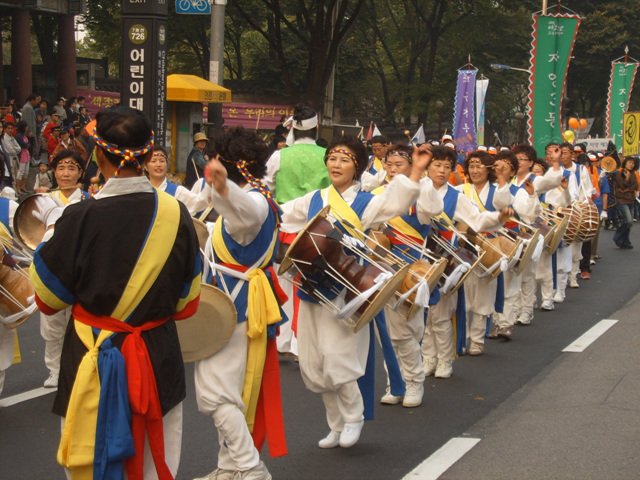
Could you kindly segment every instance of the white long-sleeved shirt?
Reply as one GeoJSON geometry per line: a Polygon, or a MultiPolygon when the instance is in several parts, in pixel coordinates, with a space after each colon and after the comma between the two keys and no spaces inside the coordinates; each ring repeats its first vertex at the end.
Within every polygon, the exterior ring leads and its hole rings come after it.
{"type": "MultiPolygon", "coordinates": [[[[391,219],[406,213],[416,201],[421,192],[421,184],[412,181],[404,175],[397,175],[388,185],[381,194],[371,199],[360,220],[365,231],[391,219]]],[[[281,205],[284,212],[281,230],[288,233],[298,233],[308,222],[308,214],[311,200],[317,191],[313,191],[303,196],[281,205]]],[[[359,182],[355,181],[352,185],[340,194],[349,206],[355,199],[361,187],[359,182]]]]}
{"type": "MultiPolygon", "coordinates": [[[[174,197],[186,206],[191,216],[192,216],[208,207],[210,201],[212,188],[204,181],[204,185],[199,192],[195,192],[184,187],[185,186],[178,185],[174,197]]],[[[158,188],[160,190],[165,191],[167,187],[166,177],[158,188]]]]}

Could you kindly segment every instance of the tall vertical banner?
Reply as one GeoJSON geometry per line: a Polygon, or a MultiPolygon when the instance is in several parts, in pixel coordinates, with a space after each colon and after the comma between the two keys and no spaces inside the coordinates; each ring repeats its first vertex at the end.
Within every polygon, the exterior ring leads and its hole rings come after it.
{"type": "Polygon", "coordinates": [[[539,156],[544,157],[544,148],[549,142],[562,142],[562,127],[561,108],[563,95],[570,58],[581,19],[576,15],[544,15],[534,14],[532,50],[531,55],[531,73],[529,88],[529,103],[528,133],[539,156]]]}
{"type": "Polygon", "coordinates": [[[454,128],[453,132],[454,142],[458,151],[466,152],[475,151],[477,147],[474,108],[475,86],[475,81],[478,70],[458,70],[458,80],[456,92],[454,115],[454,128]]]}
{"type": "Polygon", "coordinates": [[[638,65],[638,63],[612,62],[612,68],[608,94],[608,98],[606,118],[606,127],[607,137],[612,138],[615,136],[614,142],[619,152],[623,146],[623,115],[627,110],[629,101],[633,87],[638,65]]]}
{"type": "Polygon", "coordinates": [[[487,89],[488,89],[489,79],[484,78],[476,80],[476,117],[477,139],[477,145],[485,145],[485,104],[487,89]]]}
{"type": "Polygon", "coordinates": [[[122,82],[121,99],[122,104],[144,112],[151,120],[157,144],[164,145],[165,140],[166,118],[166,50],[168,6],[165,0],[122,0],[122,52],[120,73],[122,82]]]}

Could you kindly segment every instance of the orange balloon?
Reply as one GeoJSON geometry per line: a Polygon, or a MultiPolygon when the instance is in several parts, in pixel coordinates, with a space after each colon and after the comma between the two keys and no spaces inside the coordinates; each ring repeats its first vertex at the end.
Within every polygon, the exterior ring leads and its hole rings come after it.
{"type": "Polygon", "coordinates": [[[586,119],[581,119],[580,122],[580,129],[584,129],[586,128],[588,123],[586,119]]]}
{"type": "Polygon", "coordinates": [[[578,129],[580,125],[580,124],[577,118],[570,118],[568,122],[570,128],[574,129],[578,129]]]}

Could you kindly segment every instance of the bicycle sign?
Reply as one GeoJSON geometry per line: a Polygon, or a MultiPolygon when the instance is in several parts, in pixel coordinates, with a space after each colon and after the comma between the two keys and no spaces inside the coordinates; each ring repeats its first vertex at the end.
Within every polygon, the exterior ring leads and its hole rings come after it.
{"type": "Polygon", "coordinates": [[[209,0],[176,0],[176,13],[181,14],[211,14],[210,5],[209,0]]]}

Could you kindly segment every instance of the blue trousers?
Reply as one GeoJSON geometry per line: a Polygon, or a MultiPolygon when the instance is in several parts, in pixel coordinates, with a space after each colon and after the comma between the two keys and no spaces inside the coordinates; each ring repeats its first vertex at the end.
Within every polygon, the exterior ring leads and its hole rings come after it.
{"type": "Polygon", "coordinates": [[[621,222],[614,235],[613,239],[616,245],[620,247],[631,245],[629,237],[633,221],[634,204],[627,204],[617,203],[617,209],[621,218],[621,222]]]}

